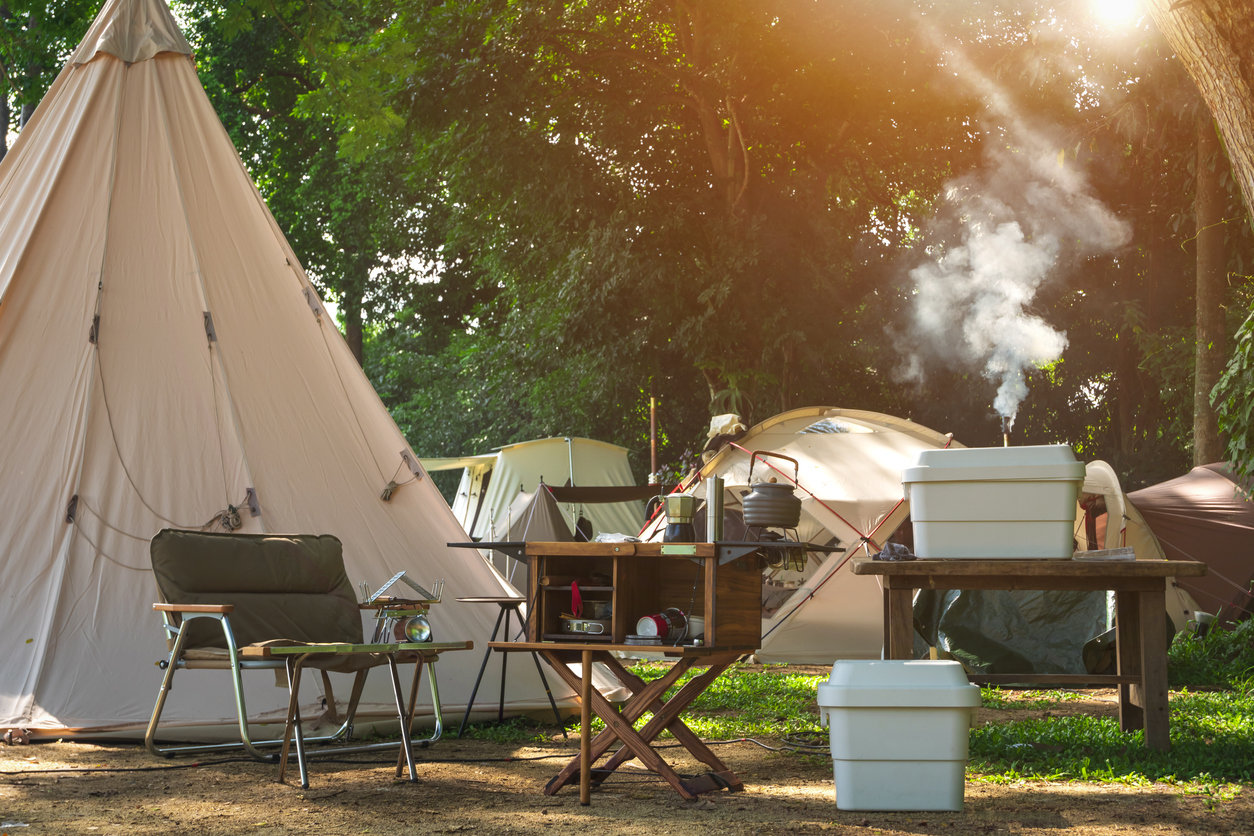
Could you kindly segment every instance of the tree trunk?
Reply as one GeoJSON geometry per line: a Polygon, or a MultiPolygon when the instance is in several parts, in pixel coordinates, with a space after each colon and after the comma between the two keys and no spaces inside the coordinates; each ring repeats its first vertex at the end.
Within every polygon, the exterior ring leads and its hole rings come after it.
{"type": "Polygon", "coordinates": [[[1226,279],[1225,233],[1222,224],[1225,193],[1221,183],[1221,174],[1226,164],[1212,118],[1204,113],[1198,119],[1195,210],[1196,224],[1196,313],[1195,386],[1193,433],[1194,441],[1194,465],[1200,465],[1222,460],[1224,453],[1218,431],[1216,413],[1210,402],[1210,392],[1217,382],[1227,361],[1227,346],[1224,304],[1226,279]]]}
{"type": "Polygon", "coordinates": [[[744,197],[749,183],[746,141],[742,133],[735,103],[729,91],[719,89],[711,83],[708,24],[708,8],[702,4],[679,0],[676,5],[679,41],[695,72],[695,77],[684,86],[699,120],[709,160],[712,179],[729,211],[735,211],[744,197]]]}
{"type": "Polygon", "coordinates": [[[364,362],[364,340],[362,310],[362,302],[360,292],[355,289],[341,290],[341,297],[338,301],[344,322],[345,338],[354,357],[361,366],[364,362]]]}
{"type": "Polygon", "coordinates": [[[1240,187],[1247,209],[1254,206],[1254,61],[1250,60],[1250,46],[1254,41],[1254,3],[1234,3],[1229,0],[1148,0],[1147,4],[1150,14],[1198,87],[1218,126],[1225,143],[1234,176],[1240,187]]]}
{"type": "Polygon", "coordinates": [[[8,147],[7,141],[9,124],[11,113],[9,102],[7,95],[0,95],[0,125],[3,128],[0,132],[0,162],[7,155],[8,147]]]}

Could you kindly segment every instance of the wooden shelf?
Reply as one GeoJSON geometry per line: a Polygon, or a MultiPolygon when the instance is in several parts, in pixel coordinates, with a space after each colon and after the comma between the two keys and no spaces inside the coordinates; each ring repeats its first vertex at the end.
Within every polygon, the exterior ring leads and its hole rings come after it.
{"type": "MultiPolygon", "coordinates": [[[[676,544],[646,543],[558,543],[534,542],[526,544],[531,600],[535,603],[527,621],[529,641],[579,642],[588,641],[624,644],[642,617],[674,608],[704,620],[704,646],[759,647],[760,639],[761,556],[751,551],[729,558],[712,543],[676,544]],[[561,632],[560,614],[571,611],[570,583],[577,582],[584,601],[609,599],[611,631],[605,637],[561,632]]],[[[657,650],[654,646],[633,646],[645,651],[657,650]]]]}
{"type": "Polygon", "coordinates": [[[606,634],[547,633],[542,635],[542,640],[546,642],[570,642],[585,643],[589,642],[598,643],[611,643],[613,636],[606,634]]]}

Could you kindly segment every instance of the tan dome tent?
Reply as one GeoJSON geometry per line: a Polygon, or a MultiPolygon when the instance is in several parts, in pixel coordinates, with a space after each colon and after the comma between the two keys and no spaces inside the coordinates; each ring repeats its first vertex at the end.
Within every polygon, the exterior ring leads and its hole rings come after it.
{"type": "MultiPolygon", "coordinates": [[[[465,535],[359,368],[246,172],[197,77],[190,50],[162,0],[109,0],[0,166],[0,469],[0,636],[0,726],[29,728],[40,736],[142,736],[161,678],[153,662],[166,657],[148,551],[149,538],[165,527],[332,534],[341,539],[350,580],[377,587],[402,568],[422,584],[445,578],[444,600],[431,614],[436,638],[486,640],[496,612],[456,602],[456,597],[513,592],[487,564],[445,547],[465,535]]],[[[166,721],[231,732],[233,704],[225,679],[198,687],[190,671],[170,700],[166,721]]],[[[479,663],[477,652],[448,655],[438,666],[446,712],[465,702],[479,663]]],[[[506,693],[510,711],[548,708],[536,673],[517,665],[506,693]]],[[[257,680],[247,697],[254,714],[283,717],[286,691],[257,680]]],[[[380,710],[391,700],[382,676],[367,701],[380,710]]],[[[308,717],[320,700],[317,677],[308,677],[308,717]]]]}
{"type": "MultiPolygon", "coordinates": [[[[951,438],[904,419],[878,413],[813,406],[780,414],[740,434],[720,437],[726,444],[680,487],[703,499],[709,477],[724,477],[726,508],[725,539],[737,539],[745,529],[732,529],[739,512],[741,495],[748,491],[750,458],[755,451],[780,453],[796,459],[795,494],[802,499],[802,517],[796,533],[801,539],[821,545],[839,545],[846,550],[826,556],[811,552],[802,571],[770,566],[763,573],[761,661],[826,664],[838,658],[880,658],[882,646],[882,595],[875,577],[851,575],[848,559],[878,552],[891,537],[909,543],[910,527],[897,531],[910,515],[900,479],[921,450],[960,445],[951,438]]],[[[938,591],[916,599],[916,613],[941,651],[957,652],[978,665],[987,659],[1021,669],[1084,673],[1083,645],[1110,625],[1108,600],[1102,593],[967,591],[938,591]],[[998,639],[1013,632],[1013,640],[998,639]]],[[[1158,542],[1135,507],[1129,504],[1113,470],[1103,461],[1088,462],[1074,529],[1081,548],[1106,549],[1133,547],[1138,559],[1162,559],[1158,542]]],[[[1171,583],[1167,594],[1168,614],[1177,629],[1183,629],[1195,606],[1186,591],[1171,583]]],[[[765,477],[793,483],[794,467],[766,456],[755,463],[754,482],[767,462],[773,462],[765,477]]],[[[654,519],[645,529],[645,539],[661,539],[664,519],[654,519]]],[[[697,534],[705,532],[702,511],[698,511],[697,534]]]]}

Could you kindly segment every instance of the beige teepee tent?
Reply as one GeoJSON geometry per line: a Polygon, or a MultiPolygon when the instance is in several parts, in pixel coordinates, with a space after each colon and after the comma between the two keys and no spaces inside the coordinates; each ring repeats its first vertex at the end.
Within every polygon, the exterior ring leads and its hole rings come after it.
{"type": "MultiPolygon", "coordinates": [[[[156,693],[165,646],[151,604],[156,595],[148,559],[148,540],[163,527],[330,533],[342,539],[350,579],[377,587],[400,569],[422,584],[445,578],[445,601],[432,614],[437,639],[485,642],[497,611],[455,601],[458,596],[497,595],[510,588],[476,555],[445,546],[466,537],[352,357],[244,168],[200,85],[189,49],[163,0],[109,0],[0,167],[0,637],[0,725],[56,735],[141,734],[156,693]]],[[[230,721],[229,692],[189,671],[170,700],[167,721],[209,726],[230,721]]],[[[446,710],[465,702],[479,664],[477,651],[447,655],[437,668],[446,710]]],[[[512,709],[548,708],[535,671],[519,665],[505,694],[512,709]]],[[[248,697],[255,714],[281,709],[283,691],[264,681],[248,697]]],[[[481,692],[497,693],[491,665],[481,692]]]]}

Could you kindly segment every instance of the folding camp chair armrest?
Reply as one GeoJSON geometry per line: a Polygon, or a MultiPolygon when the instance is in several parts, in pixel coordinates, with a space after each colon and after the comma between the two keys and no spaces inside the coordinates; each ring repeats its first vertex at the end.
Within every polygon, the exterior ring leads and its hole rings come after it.
{"type": "Polygon", "coordinates": [[[235,608],[233,604],[178,604],[158,602],[152,605],[153,611],[183,613],[228,614],[233,612],[235,608]]]}

